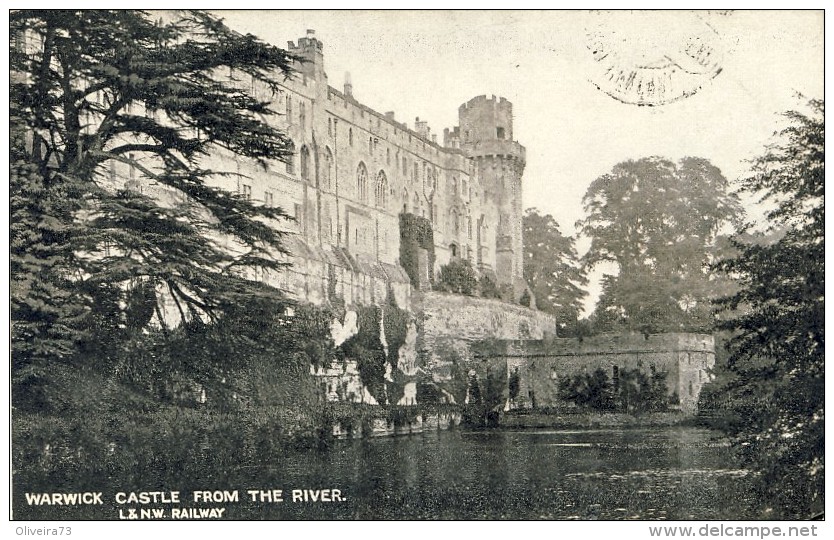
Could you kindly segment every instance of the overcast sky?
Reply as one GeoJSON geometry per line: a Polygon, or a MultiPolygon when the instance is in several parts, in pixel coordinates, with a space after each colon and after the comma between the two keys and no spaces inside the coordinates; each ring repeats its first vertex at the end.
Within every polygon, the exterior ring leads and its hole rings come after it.
{"type": "Polygon", "coordinates": [[[313,29],[324,44],[324,62],[330,85],[341,89],[345,72],[351,72],[354,98],[380,112],[395,110],[397,119],[413,126],[415,116],[427,121],[435,134],[457,124],[457,106],[479,94],[504,96],[514,104],[514,137],[527,148],[527,165],[524,175],[524,205],[553,215],[567,234],[574,234],[574,223],[583,217],[581,199],[589,184],[620,161],[658,154],[676,160],[686,155],[708,158],[732,181],[745,173],[747,159],[759,154],[778,126],[780,112],[801,107],[804,100],[796,96],[823,97],[823,16],[821,11],[667,12],[630,12],[602,13],[546,11],[389,12],[219,11],[229,26],[283,47],[313,29]],[[639,79],[648,71],[661,72],[672,63],[694,73],[673,79],[656,99],[672,102],[648,108],[611,98],[599,68],[611,65],[628,73],[636,65],[639,79]],[[704,65],[695,65],[681,53],[694,43],[712,52],[704,65]],[[601,41],[607,58],[597,62],[592,52],[601,41]]]}

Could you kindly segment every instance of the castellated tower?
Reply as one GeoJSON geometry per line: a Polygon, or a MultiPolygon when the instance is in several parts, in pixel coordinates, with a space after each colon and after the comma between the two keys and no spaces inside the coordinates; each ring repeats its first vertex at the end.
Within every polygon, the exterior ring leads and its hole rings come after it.
{"type": "Polygon", "coordinates": [[[460,147],[466,156],[473,159],[482,190],[482,227],[486,232],[487,238],[480,239],[487,249],[494,249],[495,272],[499,285],[509,286],[512,291],[514,301],[519,299],[526,287],[523,277],[522,210],[522,176],[525,165],[525,148],[513,139],[513,127],[512,104],[504,98],[481,96],[472,99],[459,107],[459,129],[458,134],[460,147]]]}

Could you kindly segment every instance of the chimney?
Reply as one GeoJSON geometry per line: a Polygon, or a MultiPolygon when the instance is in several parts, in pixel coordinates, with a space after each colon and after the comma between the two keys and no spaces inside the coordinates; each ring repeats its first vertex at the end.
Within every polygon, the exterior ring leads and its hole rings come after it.
{"type": "Polygon", "coordinates": [[[345,72],[344,92],[345,96],[350,97],[352,97],[352,88],[351,77],[350,72],[345,72]]]}
{"type": "Polygon", "coordinates": [[[315,37],[315,30],[313,29],[307,29],[306,31],[306,35],[308,39],[311,39],[315,37]]]}
{"type": "Polygon", "coordinates": [[[394,121],[395,119],[395,112],[393,111],[389,111],[385,113],[385,118],[391,121],[394,121]]]}

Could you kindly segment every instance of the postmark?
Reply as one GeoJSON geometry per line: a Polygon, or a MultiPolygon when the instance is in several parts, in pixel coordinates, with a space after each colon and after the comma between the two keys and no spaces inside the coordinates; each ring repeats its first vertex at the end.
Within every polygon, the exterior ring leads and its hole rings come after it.
{"type": "Polygon", "coordinates": [[[641,106],[662,106],[692,96],[722,72],[726,49],[720,35],[709,22],[707,13],[631,12],[600,12],[592,15],[592,20],[586,28],[587,46],[592,58],[590,82],[607,95],[623,103],[641,106]]]}

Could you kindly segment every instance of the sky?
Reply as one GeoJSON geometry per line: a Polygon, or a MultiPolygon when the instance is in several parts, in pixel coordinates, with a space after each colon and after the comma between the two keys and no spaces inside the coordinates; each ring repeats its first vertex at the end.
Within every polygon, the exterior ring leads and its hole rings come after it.
{"type": "MultiPolygon", "coordinates": [[[[355,99],[380,112],[395,111],[397,119],[413,127],[415,116],[427,121],[434,134],[457,124],[457,106],[482,94],[507,97],[514,107],[514,138],[527,148],[527,163],[523,178],[523,204],[554,216],[565,234],[575,234],[575,223],[584,217],[581,199],[591,182],[621,161],[655,155],[677,160],[687,155],[708,158],[733,182],[745,174],[748,160],[760,154],[782,122],[781,112],[802,107],[807,98],[823,97],[824,71],[823,11],[659,12],[503,11],[219,11],[227,24],[238,31],[252,33],[271,43],[284,47],[313,29],[324,45],[324,62],[330,85],[342,89],[345,73],[350,71],[355,99]],[[637,106],[633,87],[618,98],[603,74],[609,67],[644,80],[657,72],[671,76],[663,90],[648,94],[657,106],[637,106]]],[[[579,250],[587,249],[587,239],[579,239],[579,250]]]]}

